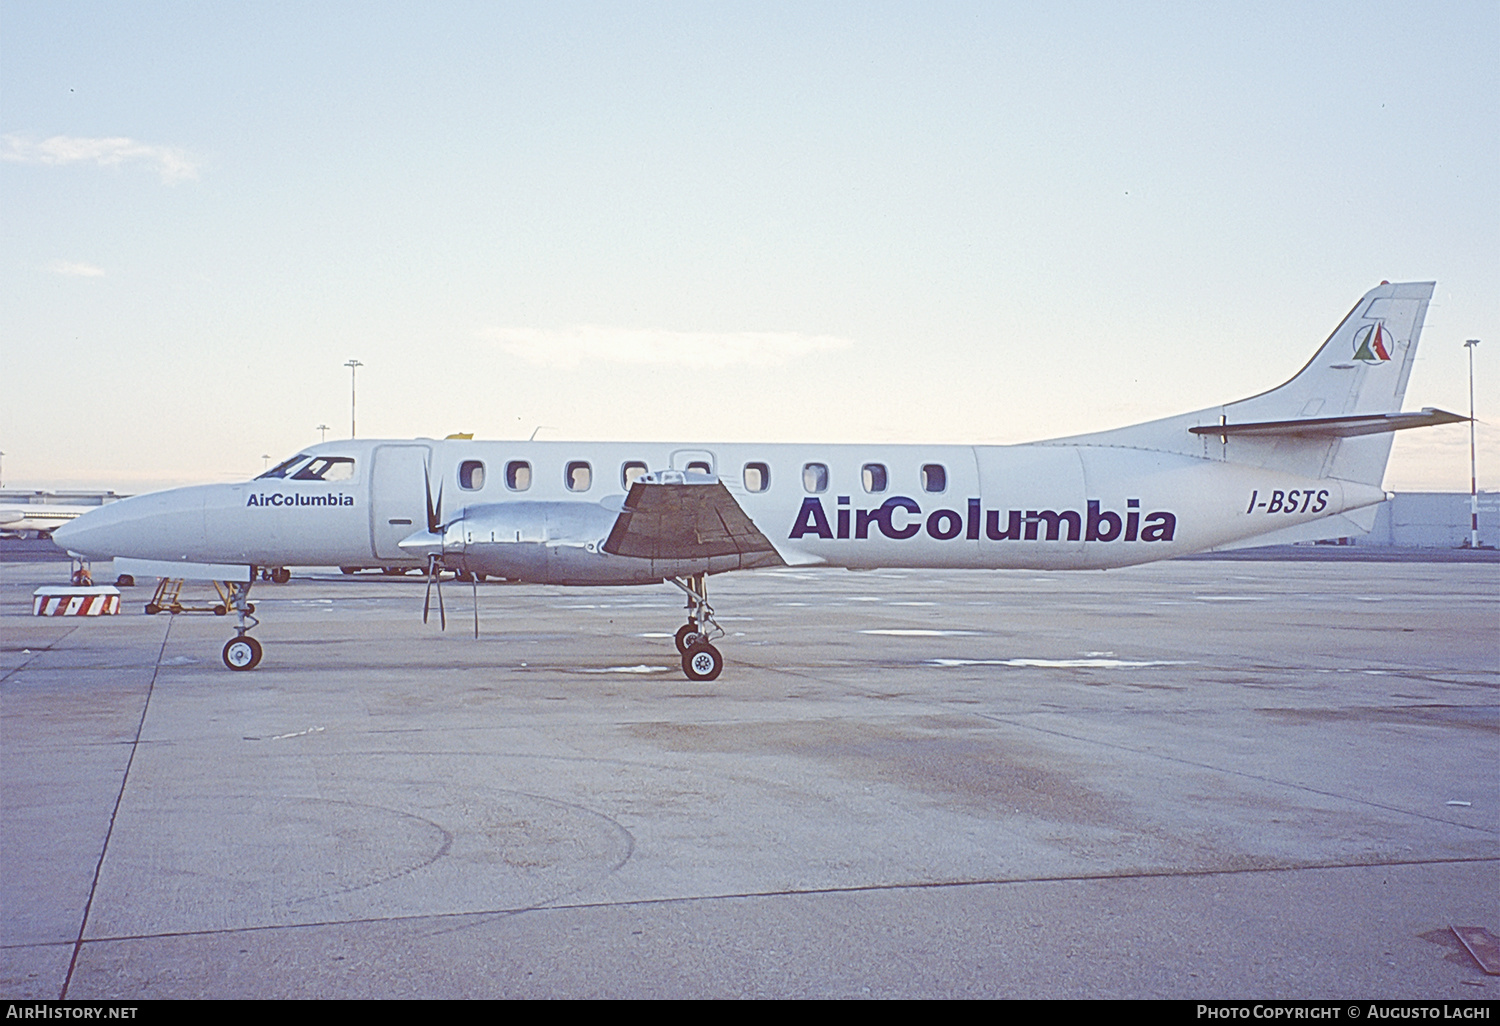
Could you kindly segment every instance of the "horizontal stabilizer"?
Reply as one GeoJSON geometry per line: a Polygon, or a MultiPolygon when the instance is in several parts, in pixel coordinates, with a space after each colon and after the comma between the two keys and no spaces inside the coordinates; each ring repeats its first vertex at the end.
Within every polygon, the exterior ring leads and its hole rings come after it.
{"type": "Polygon", "coordinates": [[[1424,408],[1421,412],[1379,414],[1228,424],[1191,426],[1187,429],[1193,434],[1225,437],[1232,436],[1267,437],[1276,436],[1329,437],[1354,437],[1436,425],[1467,422],[1469,418],[1433,408],[1424,408]]]}

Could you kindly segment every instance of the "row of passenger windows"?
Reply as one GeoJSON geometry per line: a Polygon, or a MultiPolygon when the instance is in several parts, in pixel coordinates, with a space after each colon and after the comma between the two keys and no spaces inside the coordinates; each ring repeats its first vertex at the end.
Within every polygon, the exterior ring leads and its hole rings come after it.
{"type": "MultiPolygon", "coordinates": [[[[566,464],[562,480],[570,491],[587,492],[593,485],[593,469],[587,461],[573,461],[566,464]]],[[[513,491],[526,491],[532,486],[533,468],[527,460],[513,460],[506,463],[504,480],[507,488],[513,491]]],[[[812,462],[802,466],[802,484],[805,491],[814,494],[827,492],[830,481],[829,467],[824,463],[812,462]]],[[[890,476],[885,464],[867,463],[861,468],[861,483],[865,492],[875,494],[888,491],[890,476]]],[[[763,492],[770,488],[771,470],[765,462],[748,462],[743,469],[744,488],[750,492],[763,492]]],[[[480,490],[485,484],[485,463],[477,460],[466,460],[459,466],[459,485],[466,490],[480,490]]],[[[920,469],[921,488],[928,493],[941,493],[947,489],[946,470],[941,464],[924,464],[920,469]]],[[[647,464],[639,461],[627,461],[620,466],[620,485],[628,490],[636,480],[648,471],[647,464]]],[[[707,474],[713,472],[708,462],[694,461],[687,465],[686,470],[707,474]]]]}

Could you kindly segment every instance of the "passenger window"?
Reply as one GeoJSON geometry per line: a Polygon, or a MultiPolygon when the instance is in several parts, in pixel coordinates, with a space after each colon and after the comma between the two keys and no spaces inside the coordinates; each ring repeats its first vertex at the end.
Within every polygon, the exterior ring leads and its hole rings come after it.
{"type": "Polygon", "coordinates": [[[946,472],[944,466],[937,464],[928,464],[922,466],[921,473],[923,491],[931,493],[942,492],[946,490],[946,472]]]}
{"type": "Polygon", "coordinates": [[[699,460],[688,462],[686,469],[689,471],[708,475],[712,474],[712,468],[708,462],[699,460]]]}
{"type": "Polygon", "coordinates": [[[588,490],[591,486],[592,471],[589,463],[582,461],[574,461],[567,464],[565,475],[565,482],[568,489],[575,492],[588,490]]]}
{"type": "Polygon", "coordinates": [[[635,481],[646,473],[648,469],[645,463],[637,461],[628,461],[621,466],[621,482],[626,491],[630,489],[635,481]]]}
{"type": "Polygon", "coordinates": [[[293,480],[312,480],[328,482],[346,481],[353,478],[354,460],[350,458],[328,457],[316,457],[304,468],[291,476],[293,480]]]}
{"type": "Polygon", "coordinates": [[[820,463],[810,463],[803,466],[803,482],[805,490],[812,493],[821,493],[827,490],[829,478],[827,465],[820,463]]]}
{"type": "Polygon", "coordinates": [[[460,487],[466,490],[478,490],[482,488],[485,480],[485,467],[481,461],[473,460],[462,461],[459,470],[459,481],[460,487]]]}
{"type": "Polygon", "coordinates": [[[530,488],[532,467],[527,461],[514,460],[508,463],[506,469],[506,484],[509,489],[516,491],[524,491],[530,488]]]}
{"type": "Polygon", "coordinates": [[[886,467],[882,464],[872,463],[863,465],[862,476],[864,490],[868,493],[884,493],[888,487],[888,476],[886,467]]]}
{"type": "Polygon", "coordinates": [[[767,464],[760,462],[753,462],[745,464],[744,473],[744,488],[750,492],[764,492],[769,486],[769,469],[767,464]]]}

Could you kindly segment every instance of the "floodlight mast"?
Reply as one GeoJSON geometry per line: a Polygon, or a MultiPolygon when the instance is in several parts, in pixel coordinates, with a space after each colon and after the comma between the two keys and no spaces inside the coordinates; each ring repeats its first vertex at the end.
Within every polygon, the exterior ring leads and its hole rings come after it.
{"type": "Polygon", "coordinates": [[[1468,339],[1464,344],[1469,356],[1469,389],[1470,411],[1471,457],[1471,522],[1470,549],[1479,548],[1478,526],[1477,474],[1476,463],[1473,355],[1475,349],[1481,341],[1477,339],[1468,339]]]}
{"type": "Polygon", "coordinates": [[[356,394],[355,381],[356,369],[363,364],[356,359],[352,359],[343,364],[351,369],[351,438],[356,437],[356,394]]]}

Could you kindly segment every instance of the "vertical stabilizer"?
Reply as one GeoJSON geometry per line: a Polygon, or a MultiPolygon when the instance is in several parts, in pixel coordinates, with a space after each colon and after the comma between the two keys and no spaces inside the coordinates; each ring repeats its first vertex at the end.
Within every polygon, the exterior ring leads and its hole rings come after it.
{"type": "Polygon", "coordinates": [[[1304,368],[1284,385],[1256,396],[1226,405],[1223,410],[1231,422],[1284,420],[1396,412],[1401,408],[1425,315],[1435,282],[1383,284],[1365,294],[1304,368]]]}
{"type": "MultiPolygon", "coordinates": [[[[1384,284],[1367,292],[1299,374],[1280,387],[1222,408],[1225,423],[1337,417],[1398,412],[1401,408],[1435,282],[1384,284]]],[[[1394,438],[1389,432],[1352,437],[1312,438],[1289,437],[1273,440],[1234,440],[1227,457],[1281,466],[1312,476],[1338,478],[1380,487],[1394,438]]]]}
{"type": "Polygon", "coordinates": [[[1380,488],[1396,427],[1357,434],[1303,428],[1294,423],[1400,412],[1434,282],[1384,283],[1365,294],[1301,370],[1285,384],[1249,398],[1161,420],[1088,435],[1053,440],[1054,444],[1126,446],[1174,452],[1272,469],[1310,478],[1336,478],[1380,488]],[[1278,431],[1218,433],[1212,427],[1282,423],[1278,431]]]}

